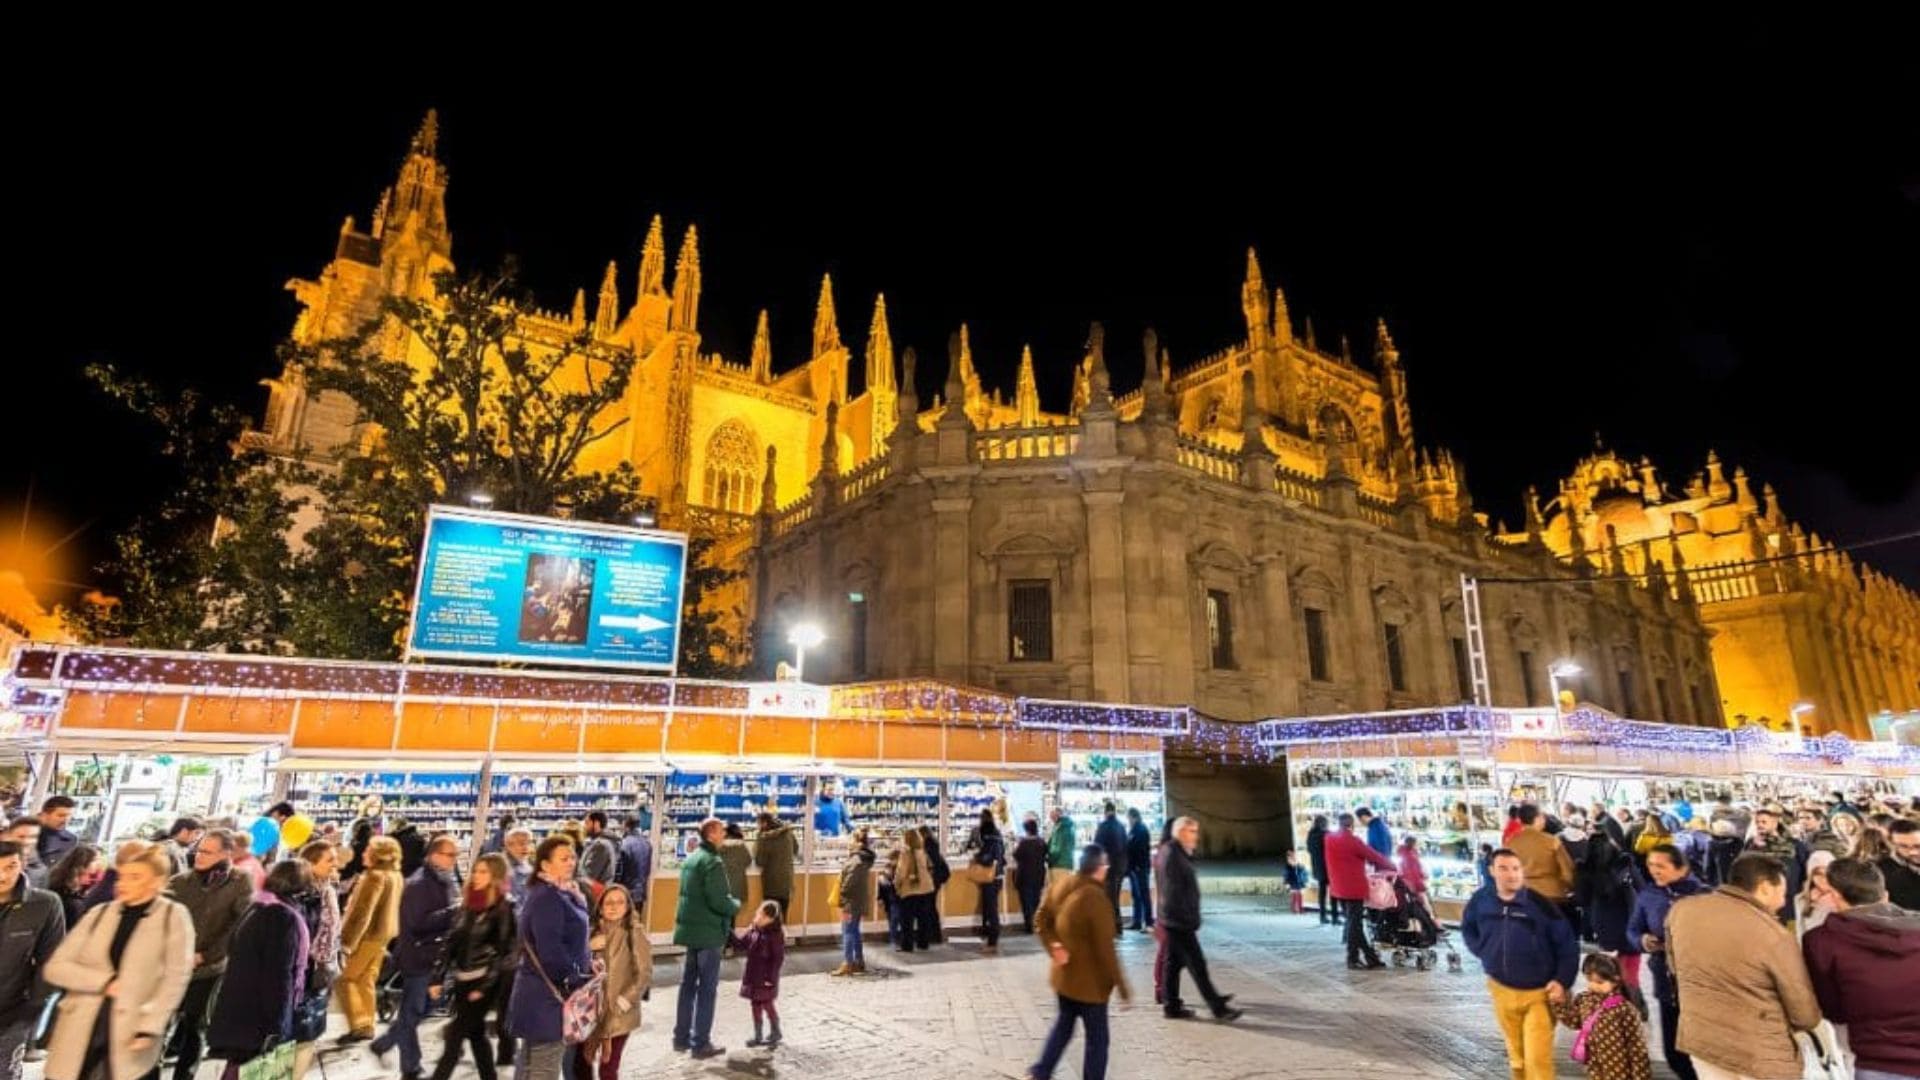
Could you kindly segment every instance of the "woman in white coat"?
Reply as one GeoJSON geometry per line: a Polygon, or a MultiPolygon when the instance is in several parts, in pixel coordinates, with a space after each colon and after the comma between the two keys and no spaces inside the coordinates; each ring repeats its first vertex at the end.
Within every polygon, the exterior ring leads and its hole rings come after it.
{"type": "Polygon", "coordinates": [[[116,854],[115,900],[86,914],[61,942],[43,970],[47,983],[65,991],[54,1023],[44,1075],[47,1080],[138,1080],[157,1070],[168,1023],[183,998],[191,974],[195,942],[191,913],[161,893],[172,865],[163,845],[126,845],[116,854]]]}

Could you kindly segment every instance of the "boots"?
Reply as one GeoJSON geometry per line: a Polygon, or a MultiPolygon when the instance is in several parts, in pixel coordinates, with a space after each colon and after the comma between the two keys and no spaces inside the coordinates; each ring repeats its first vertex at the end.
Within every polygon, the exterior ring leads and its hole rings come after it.
{"type": "Polygon", "coordinates": [[[844,962],[829,973],[833,977],[840,977],[852,974],[855,970],[854,965],[850,962],[844,962]]]}
{"type": "Polygon", "coordinates": [[[763,1020],[758,1014],[753,1017],[754,1037],[746,1042],[747,1047],[760,1047],[768,1044],[763,1036],[763,1020]]]}
{"type": "Polygon", "coordinates": [[[772,1048],[780,1044],[782,1040],[782,1033],[778,1018],[771,1020],[771,1027],[770,1034],[763,1044],[767,1048],[772,1048]]]}

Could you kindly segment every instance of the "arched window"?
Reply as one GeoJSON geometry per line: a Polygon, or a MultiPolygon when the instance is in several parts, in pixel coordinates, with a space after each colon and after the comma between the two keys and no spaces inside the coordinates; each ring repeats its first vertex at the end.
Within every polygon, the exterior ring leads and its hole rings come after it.
{"type": "Polygon", "coordinates": [[[756,511],[760,484],[758,470],[761,455],[757,439],[750,428],[738,419],[731,419],[719,426],[709,439],[706,450],[703,491],[705,504],[713,508],[742,514],[756,511]]]}

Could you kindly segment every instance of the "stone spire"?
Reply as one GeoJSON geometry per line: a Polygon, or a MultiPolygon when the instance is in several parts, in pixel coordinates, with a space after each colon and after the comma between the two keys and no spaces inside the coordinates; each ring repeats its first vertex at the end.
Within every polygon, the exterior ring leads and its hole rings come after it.
{"type": "Polygon", "coordinates": [[[1167,414],[1169,402],[1162,362],[1164,355],[1156,331],[1150,327],[1143,333],[1143,350],[1144,360],[1142,390],[1143,416],[1150,419],[1159,419],[1167,414]]]}
{"type": "Polygon", "coordinates": [[[696,226],[689,225],[677,258],[672,293],[671,329],[692,333],[696,329],[701,282],[701,270],[696,226]]]}
{"type": "Polygon", "coordinates": [[[965,392],[969,395],[978,394],[979,377],[974,364],[970,344],[970,332],[967,324],[963,322],[958,330],[958,354],[957,367],[965,392]]]}
{"type": "Polygon", "coordinates": [[[1246,275],[1243,285],[1243,311],[1247,323],[1249,343],[1257,348],[1266,343],[1269,337],[1271,321],[1267,289],[1255,249],[1248,247],[1246,275]]]}
{"type": "Polygon", "coordinates": [[[1019,427],[1035,427],[1039,421],[1039,400],[1032,353],[1030,346],[1023,346],[1021,360],[1017,375],[1015,396],[1019,427]]]}
{"type": "Polygon", "coordinates": [[[837,402],[829,400],[825,410],[823,434],[821,448],[821,474],[827,476],[837,475],[839,470],[837,432],[839,407],[837,402]]]}
{"type": "Polygon", "coordinates": [[[771,381],[772,373],[772,355],[769,312],[763,308],[759,313],[751,348],[749,368],[752,376],[757,382],[766,383],[771,381]]]}
{"type": "Polygon", "coordinates": [[[594,319],[594,333],[597,338],[610,338],[617,329],[619,317],[619,300],[617,284],[617,264],[611,260],[607,265],[599,293],[594,319]]]}
{"type": "Polygon", "coordinates": [[[896,403],[899,426],[907,431],[908,436],[918,434],[917,422],[918,404],[915,382],[917,355],[914,349],[910,346],[902,352],[901,379],[896,403]]]}
{"type": "Polygon", "coordinates": [[[771,443],[767,447],[765,471],[763,475],[760,505],[761,513],[772,514],[777,510],[777,482],[776,478],[777,446],[771,443]]]}
{"type": "Polygon", "coordinates": [[[949,337],[949,363],[943,396],[944,408],[938,426],[943,429],[971,428],[971,421],[966,412],[966,388],[962,370],[965,326],[949,337]]]}
{"type": "Polygon", "coordinates": [[[884,295],[877,295],[866,348],[866,369],[865,382],[868,392],[892,389],[895,385],[893,345],[887,319],[884,295]]]}
{"type": "Polygon", "coordinates": [[[1627,572],[1624,551],[1619,541],[1615,525],[1608,523],[1605,527],[1610,572],[1616,576],[1625,576],[1627,572]]]}
{"type": "Polygon", "coordinates": [[[817,307],[813,334],[812,357],[816,359],[831,352],[844,350],[838,328],[830,274],[823,276],[817,307]]]}
{"type": "Polygon", "coordinates": [[[1294,337],[1290,314],[1283,290],[1276,285],[1273,292],[1272,316],[1274,341],[1279,344],[1290,344],[1294,337]]]}
{"type": "Polygon", "coordinates": [[[665,295],[665,265],[664,224],[662,216],[655,214],[652,219],[642,248],[638,282],[638,296],[665,295]]]}
{"type": "Polygon", "coordinates": [[[1544,543],[1545,524],[1540,509],[1537,488],[1531,485],[1526,490],[1526,530],[1530,541],[1536,545],[1544,543]]]}
{"type": "Polygon", "coordinates": [[[576,294],[573,301],[570,318],[570,324],[575,333],[586,329],[586,304],[584,288],[576,288],[576,294]]]}
{"type": "Polygon", "coordinates": [[[1104,326],[1099,322],[1093,322],[1090,327],[1085,364],[1088,378],[1088,400],[1082,415],[1109,415],[1114,411],[1110,383],[1110,378],[1104,352],[1104,326]]]}
{"type": "Polygon", "coordinates": [[[410,153],[437,159],[438,120],[437,109],[429,108],[421,125],[417,130],[410,144],[410,153]]]}
{"type": "Polygon", "coordinates": [[[1306,347],[1313,351],[1318,351],[1314,326],[1311,316],[1307,316],[1304,321],[1304,335],[1306,347]]]}

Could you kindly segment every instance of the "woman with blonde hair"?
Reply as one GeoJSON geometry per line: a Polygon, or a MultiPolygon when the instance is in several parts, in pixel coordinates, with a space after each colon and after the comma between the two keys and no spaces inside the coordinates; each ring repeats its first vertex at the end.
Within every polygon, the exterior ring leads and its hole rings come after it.
{"type": "Polygon", "coordinates": [[[374,989],[388,944],[398,934],[400,904],[403,885],[398,869],[401,859],[401,847],[393,837],[377,836],[370,839],[364,853],[365,867],[355,880],[342,921],[339,943],[346,958],[337,987],[350,1030],[338,1040],[341,1045],[373,1039],[375,1018],[374,989]]]}
{"type": "Polygon", "coordinates": [[[173,863],[163,844],[125,844],[116,854],[115,900],[89,911],[57,947],[43,970],[47,984],[66,991],[59,1006],[44,1074],[49,1080],[88,1080],[98,1074],[116,1080],[134,1080],[157,1071],[168,1023],[184,997],[192,971],[195,942],[191,915],[178,903],[161,895],[173,863]]]}

